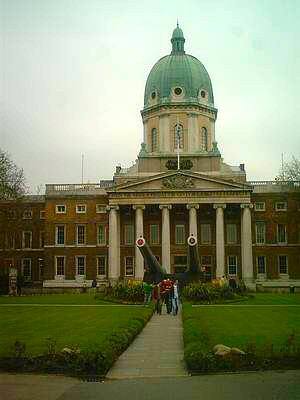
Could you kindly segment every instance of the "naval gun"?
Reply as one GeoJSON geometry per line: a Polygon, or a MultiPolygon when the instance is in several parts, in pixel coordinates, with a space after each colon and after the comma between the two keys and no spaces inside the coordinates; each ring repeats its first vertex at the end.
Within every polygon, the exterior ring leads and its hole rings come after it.
{"type": "Polygon", "coordinates": [[[181,285],[197,281],[202,281],[204,278],[203,272],[201,270],[200,260],[197,243],[197,238],[191,234],[187,240],[188,247],[187,270],[182,273],[168,274],[164,267],[160,265],[160,264],[156,258],[153,254],[150,248],[145,239],[141,235],[136,241],[136,245],[139,249],[147,265],[147,270],[145,271],[143,281],[150,283],[158,283],[164,279],[169,278],[179,281],[181,285]]]}

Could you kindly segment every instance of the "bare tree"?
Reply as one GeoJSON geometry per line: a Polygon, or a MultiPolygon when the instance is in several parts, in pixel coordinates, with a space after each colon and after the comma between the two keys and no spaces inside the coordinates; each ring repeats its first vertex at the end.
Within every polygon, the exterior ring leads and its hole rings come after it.
{"type": "Polygon", "coordinates": [[[291,161],[287,162],[283,162],[281,169],[278,175],[275,179],[275,180],[280,181],[300,181],[300,159],[295,158],[293,155],[291,161]]]}
{"type": "Polygon", "coordinates": [[[10,199],[14,199],[24,195],[27,191],[23,169],[19,168],[12,160],[9,154],[0,148],[0,199],[3,200],[10,199]]]}

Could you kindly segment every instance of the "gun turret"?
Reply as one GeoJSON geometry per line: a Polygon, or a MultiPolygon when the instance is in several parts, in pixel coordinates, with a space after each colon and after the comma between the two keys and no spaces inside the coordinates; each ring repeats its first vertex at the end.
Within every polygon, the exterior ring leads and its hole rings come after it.
{"type": "Polygon", "coordinates": [[[143,257],[146,262],[148,269],[144,276],[144,281],[154,282],[157,283],[164,279],[167,273],[163,267],[160,264],[156,258],[153,254],[149,246],[146,242],[146,240],[142,237],[141,237],[136,240],[136,245],[139,249],[143,257]]]}

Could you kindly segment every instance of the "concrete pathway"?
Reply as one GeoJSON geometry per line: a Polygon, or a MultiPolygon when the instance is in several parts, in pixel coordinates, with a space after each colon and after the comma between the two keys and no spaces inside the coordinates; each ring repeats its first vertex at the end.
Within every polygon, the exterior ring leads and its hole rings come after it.
{"type": "Polygon", "coordinates": [[[164,305],[162,315],[154,315],[143,330],[125,352],[119,358],[110,370],[106,377],[110,379],[147,378],[154,377],[181,377],[189,375],[185,368],[184,362],[181,313],[176,316],[168,315],[164,305]]]}

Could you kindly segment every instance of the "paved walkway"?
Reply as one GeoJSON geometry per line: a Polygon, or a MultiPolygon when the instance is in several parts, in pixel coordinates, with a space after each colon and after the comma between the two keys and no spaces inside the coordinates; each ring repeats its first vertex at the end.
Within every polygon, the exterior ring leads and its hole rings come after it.
{"type": "Polygon", "coordinates": [[[112,379],[146,378],[155,377],[181,377],[189,375],[185,368],[184,361],[181,313],[176,316],[166,314],[165,306],[163,306],[163,311],[162,315],[154,315],[143,330],[125,352],[119,358],[107,374],[107,378],[112,379]]]}

